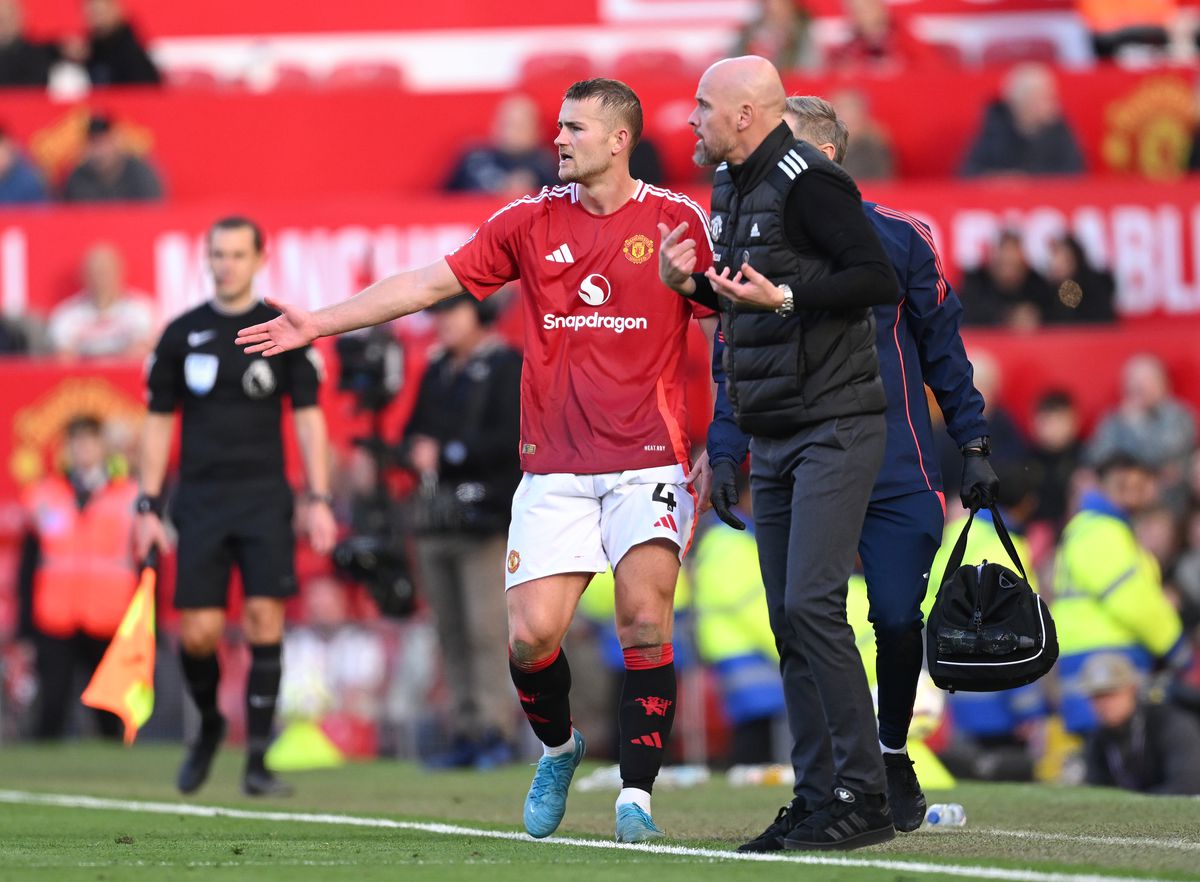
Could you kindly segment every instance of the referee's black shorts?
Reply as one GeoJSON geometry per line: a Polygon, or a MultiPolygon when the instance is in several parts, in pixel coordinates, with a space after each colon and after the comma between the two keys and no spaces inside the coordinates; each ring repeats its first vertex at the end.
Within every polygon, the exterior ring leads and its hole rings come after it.
{"type": "Polygon", "coordinates": [[[294,564],[293,499],[291,488],[284,482],[274,481],[214,481],[181,483],[172,501],[171,514],[178,533],[177,572],[174,605],[177,609],[225,607],[232,565],[236,564],[241,574],[245,597],[289,598],[297,592],[294,564]]]}

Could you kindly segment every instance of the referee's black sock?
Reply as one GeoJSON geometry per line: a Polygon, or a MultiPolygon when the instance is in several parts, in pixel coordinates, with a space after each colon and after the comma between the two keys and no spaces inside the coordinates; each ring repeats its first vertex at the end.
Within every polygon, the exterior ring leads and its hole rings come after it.
{"type": "Polygon", "coordinates": [[[264,756],[271,740],[271,735],[281,677],[281,643],[251,645],[252,660],[248,675],[246,695],[247,743],[247,771],[265,771],[264,756]]]}
{"type": "Polygon", "coordinates": [[[194,657],[181,648],[180,653],[181,668],[191,696],[200,713],[202,737],[218,735],[223,721],[217,705],[217,692],[220,674],[219,662],[215,653],[194,657]]]}
{"type": "Polygon", "coordinates": [[[565,654],[560,647],[551,657],[535,662],[519,662],[510,655],[510,674],[517,691],[521,706],[535,734],[542,743],[549,747],[560,747],[572,740],[572,723],[569,699],[571,684],[571,673],[565,654]]]}
{"type": "Polygon", "coordinates": [[[619,763],[623,788],[636,788],[650,793],[663,763],[664,751],[673,723],[677,693],[673,648],[672,643],[623,649],[626,669],[618,712],[620,734],[619,763]]]}

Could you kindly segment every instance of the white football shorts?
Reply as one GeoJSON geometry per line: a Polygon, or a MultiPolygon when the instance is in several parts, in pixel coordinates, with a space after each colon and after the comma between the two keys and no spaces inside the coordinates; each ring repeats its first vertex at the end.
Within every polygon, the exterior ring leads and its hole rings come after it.
{"type": "Polygon", "coordinates": [[[686,473],[682,466],[675,465],[601,474],[525,474],[514,495],[506,563],[506,589],[537,578],[569,572],[603,572],[611,565],[614,569],[631,547],[653,539],[665,539],[677,544],[681,561],[692,539],[696,509],[696,498],[685,480],[686,473]]]}

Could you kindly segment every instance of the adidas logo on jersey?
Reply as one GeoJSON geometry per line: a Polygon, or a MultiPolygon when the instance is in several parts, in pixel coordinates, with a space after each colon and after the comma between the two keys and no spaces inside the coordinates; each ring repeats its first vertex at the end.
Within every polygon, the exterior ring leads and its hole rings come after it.
{"type": "Polygon", "coordinates": [[[653,526],[665,528],[673,531],[678,532],[678,527],[676,522],[672,515],[668,514],[656,520],[653,526]]]}
{"type": "Polygon", "coordinates": [[[545,256],[545,261],[570,264],[575,262],[568,245],[565,243],[549,254],[545,256]]]}

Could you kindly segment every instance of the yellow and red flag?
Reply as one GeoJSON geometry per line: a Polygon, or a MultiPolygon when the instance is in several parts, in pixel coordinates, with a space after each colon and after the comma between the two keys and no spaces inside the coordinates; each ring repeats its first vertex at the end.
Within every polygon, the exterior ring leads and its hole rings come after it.
{"type": "Polygon", "coordinates": [[[153,678],[155,662],[155,622],[156,556],[153,552],[141,571],[138,586],[117,631],[82,696],[82,702],[86,705],[113,713],[123,721],[125,728],[124,740],[127,745],[134,742],[138,730],[152,714],[154,700],[153,678]]]}

